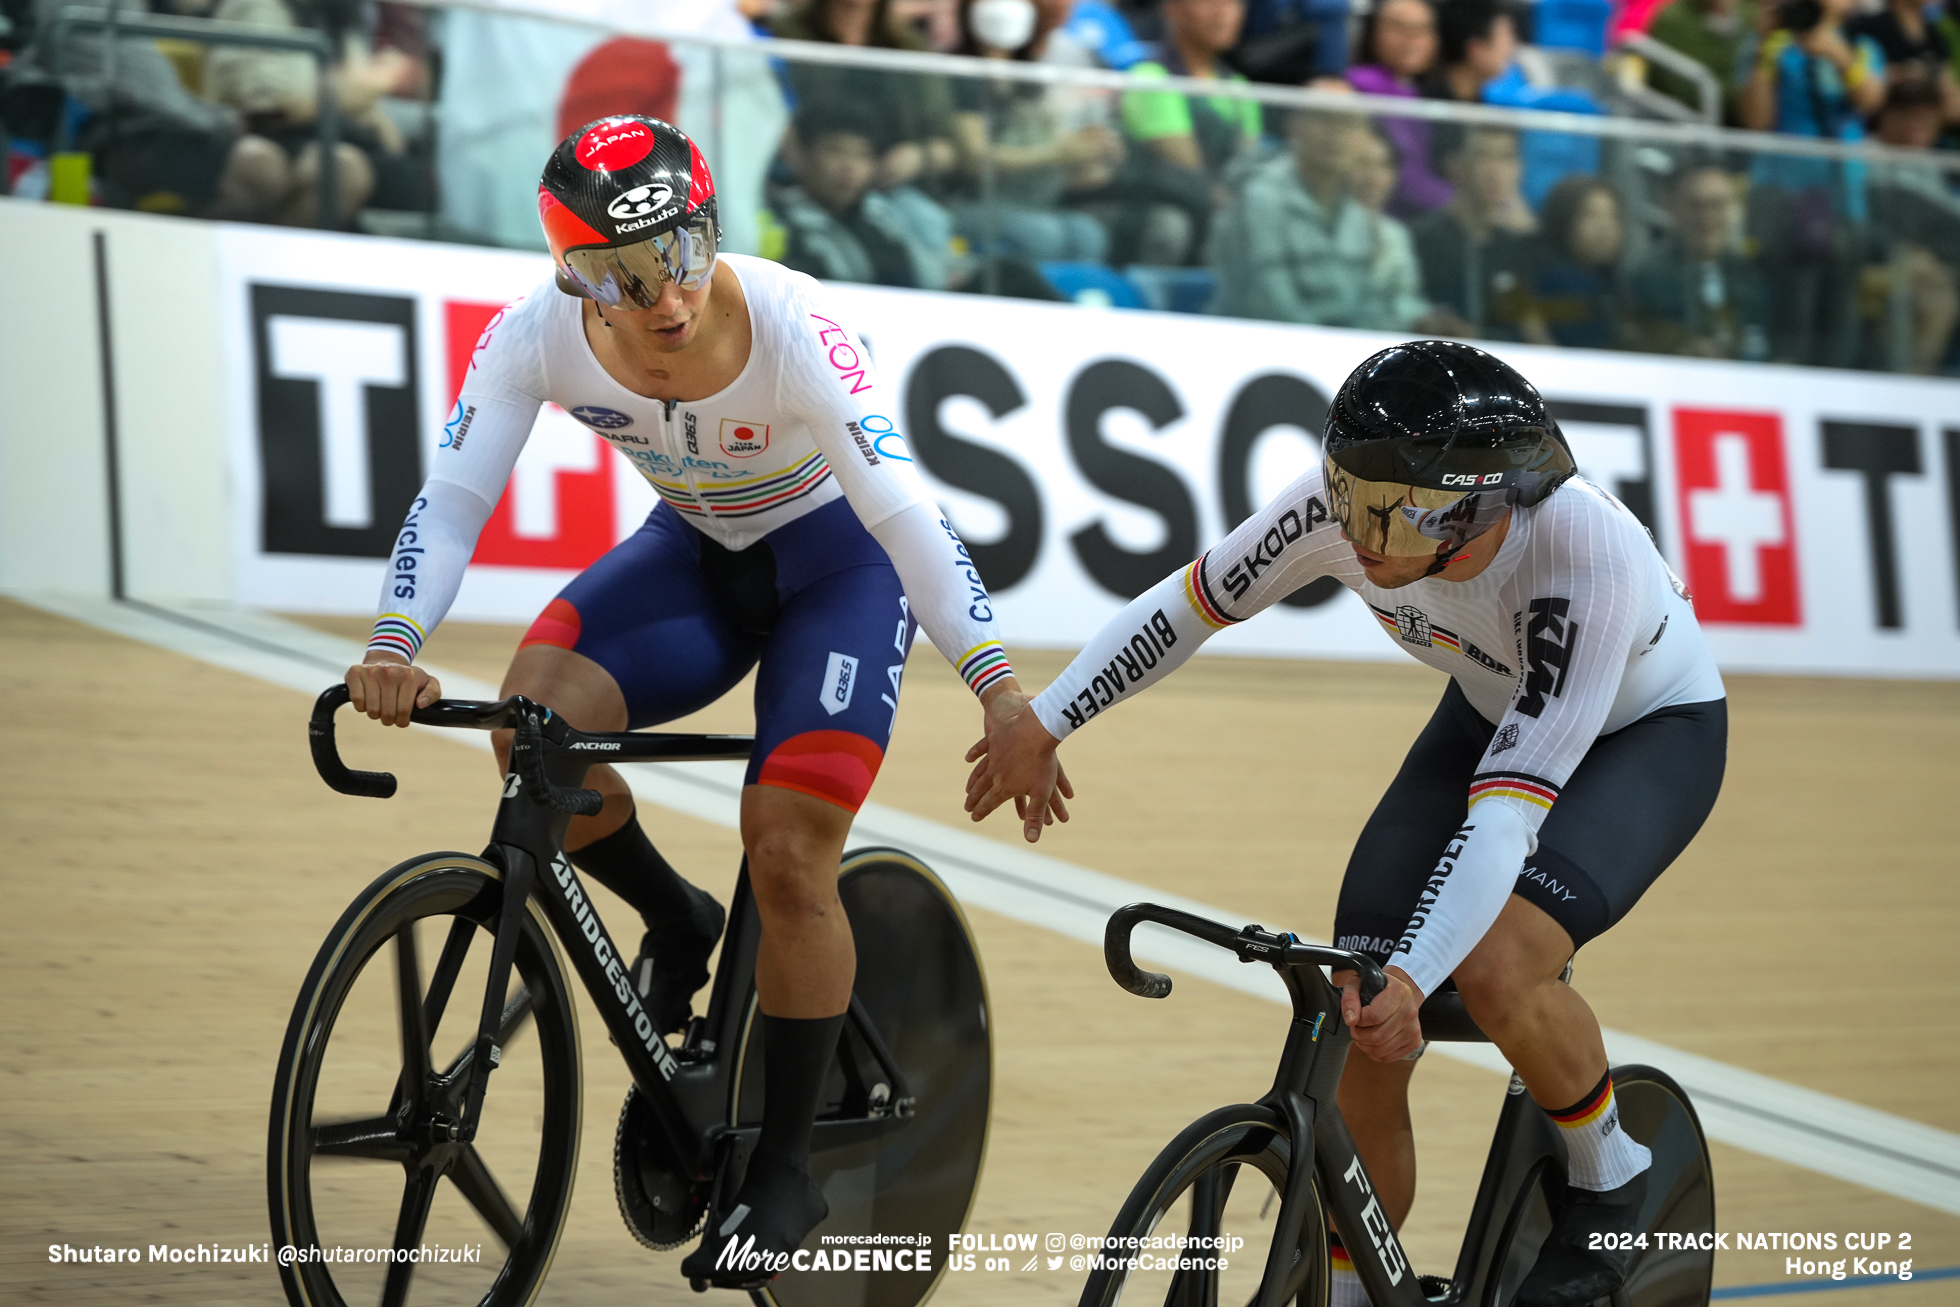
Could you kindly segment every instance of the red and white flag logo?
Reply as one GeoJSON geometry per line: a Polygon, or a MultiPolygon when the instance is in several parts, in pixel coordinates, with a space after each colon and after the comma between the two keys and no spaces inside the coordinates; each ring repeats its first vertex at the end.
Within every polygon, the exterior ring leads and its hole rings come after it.
{"type": "Polygon", "coordinates": [[[1686,570],[1698,617],[1705,622],[1792,626],[1801,625],[1794,524],[1780,417],[1773,413],[1748,413],[1695,409],[1674,410],[1675,461],[1686,570]]]}

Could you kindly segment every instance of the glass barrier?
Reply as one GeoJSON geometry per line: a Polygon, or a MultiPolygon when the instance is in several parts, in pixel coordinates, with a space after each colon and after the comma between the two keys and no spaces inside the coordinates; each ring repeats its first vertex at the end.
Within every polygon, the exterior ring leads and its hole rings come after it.
{"type": "Polygon", "coordinates": [[[1148,62],[1125,74],[1075,66],[856,49],[804,42],[655,39],[522,12],[382,6],[416,30],[377,56],[352,36],[330,82],[339,144],[323,150],[316,74],[304,54],[203,40],[184,19],[163,39],[73,33],[54,65],[32,46],[4,72],[12,192],[204,216],[312,223],[335,208],[368,233],[542,249],[533,194],[542,159],[573,126],[610,112],[650,112],[688,129],[715,167],[726,249],[773,258],[826,279],[1503,341],[1957,376],[1960,161],[1948,154],[1713,128],[1709,88],[1693,112],[1572,55],[1524,60],[1511,103],[1611,111],[1586,114],[1175,78],[1148,62]],[[320,203],[318,159],[337,160],[339,205],[320,203]]]}

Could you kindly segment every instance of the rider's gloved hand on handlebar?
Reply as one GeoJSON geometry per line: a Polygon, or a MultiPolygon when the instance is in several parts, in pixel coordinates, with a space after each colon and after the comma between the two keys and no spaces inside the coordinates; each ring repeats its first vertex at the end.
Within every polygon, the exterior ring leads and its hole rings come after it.
{"type": "Polygon", "coordinates": [[[421,668],[409,664],[397,655],[383,651],[369,651],[363,663],[349,668],[344,679],[350,691],[350,702],[355,709],[387,725],[405,727],[410,724],[411,713],[418,708],[427,708],[441,698],[441,687],[437,679],[421,668]]]}
{"type": "Polygon", "coordinates": [[[1373,1060],[1384,1063],[1405,1059],[1422,1045],[1422,1037],[1418,1013],[1425,996],[1400,967],[1388,966],[1384,970],[1388,986],[1365,1008],[1359,1001],[1358,978],[1353,971],[1340,972],[1333,978],[1343,986],[1341,1000],[1343,1021],[1351,1030],[1356,1047],[1373,1060]]]}

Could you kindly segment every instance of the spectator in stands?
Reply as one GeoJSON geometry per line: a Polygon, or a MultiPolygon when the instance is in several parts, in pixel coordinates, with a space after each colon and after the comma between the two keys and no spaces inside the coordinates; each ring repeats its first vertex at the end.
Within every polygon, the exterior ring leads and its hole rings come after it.
{"type": "Polygon", "coordinates": [[[1348,193],[1369,216],[1373,237],[1373,256],[1368,266],[1370,301],[1397,306],[1391,317],[1393,328],[1428,335],[1469,335],[1468,324],[1445,307],[1430,305],[1422,294],[1422,274],[1407,225],[1385,213],[1399,180],[1398,164],[1391,141],[1378,124],[1363,120],[1345,137],[1344,176],[1348,193]]]}
{"type": "MultiPolygon", "coordinates": [[[[1123,129],[1136,145],[1131,167],[1119,181],[1129,203],[1123,206],[1126,216],[1136,215],[1116,232],[1118,253],[1144,263],[1178,265],[1202,245],[1203,232],[1212,209],[1231,200],[1225,185],[1228,169],[1260,138],[1261,122],[1258,101],[1215,96],[1189,97],[1175,91],[1132,91],[1122,98],[1123,129]]],[[[1242,82],[1246,80],[1221,58],[1237,43],[1244,13],[1243,0],[1162,0],[1163,36],[1152,59],[1141,61],[1128,71],[1141,79],[1179,76],[1242,82]]]]}
{"type": "MultiPolygon", "coordinates": [[[[1867,209],[1862,165],[1764,151],[1753,160],[1750,222],[1766,264],[1781,274],[1771,284],[1772,355],[1781,361],[1849,366],[1856,351],[1855,286],[1867,209]]],[[[1885,93],[1885,55],[1869,36],[1847,41],[1842,27],[1856,0],[1787,0],[1776,16],[1777,27],[1761,40],[1738,104],[1745,126],[1801,136],[1853,142],[1864,140],[1863,115],[1878,110],[1885,93]]]]}
{"type": "MultiPolygon", "coordinates": [[[[1874,231],[1883,261],[1864,273],[1868,316],[1876,320],[1865,360],[1872,367],[1904,366],[1917,373],[1936,373],[1946,358],[1960,311],[1960,204],[1940,170],[1929,164],[1887,164],[1875,170],[1870,196],[1874,231]],[[1905,338],[1892,342],[1895,298],[1903,309],[1905,338]]],[[[1894,83],[1874,124],[1875,136],[1888,145],[1927,149],[1938,141],[1945,117],[1946,98],[1935,79],[1921,75],[1894,83]]]]}
{"type": "MultiPolygon", "coordinates": [[[[1674,48],[1709,69],[1722,89],[1723,121],[1730,126],[1740,125],[1737,68],[1738,54],[1747,39],[1757,30],[1759,9],[1755,0],[1673,0],[1655,16],[1647,34],[1658,42],[1674,48]]],[[[1700,98],[1692,83],[1656,64],[1648,69],[1648,85],[1690,107],[1699,108],[1700,98]]]]}
{"type": "Polygon", "coordinates": [[[1532,323],[1529,298],[1534,222],[1519,190],[1523,170],[1515,131],[1474,125],[1443,140],[1445,172],[1455,188],[1450,204],[1418,219],[1409,227],[1423,275],[1425,298],[1460,318],[1474,336],[1503,340],[1522,340],[1532,323]]]}
{"type": "Polygon", "coordinates": [[[1344,149],[1357,124],[1351,115],[1303,109],[1287,116],[1288,151],[1260,162],[1240,184],[1236,203],[1222,213],[1211,229],[1211,264],[1219,279],[1213,310],[1237,316],[1334,326],[1391,328],[1406,325],[1378,320],[1398,307],[1368,302],[1367,270],[1373,258],[1373,227],[1368,214],[1347,192],[1344,149]]]}
{"type": "Polygon", "coordinates": [[[799,110],[791,153],[799,183],[778,190],[773,208],[789,234],[783,263],[822,279],[938,289],[945,285],[936,273],[935,252],[920,247],[918,230],[872,188],[879,169],[878,148],[879,126],[869,106],[820,105],[799,110]]]}
{"type": "MultiPolygon", "coordinates": [[[[954,83],[956,140],[972,197],[957,210],[957,226],[964,238],[984,252],[1018,255],[1031,260],[1102,261],[1108,244],[1104,227],[1086,212],[1064,208],[1066,200],[1107,188],[1126,153],[1122,139],[1094,110],[1097,102],[1064,97],[1039,82],[963,78],[954,83]]],[[[999,61],[1039,59],[1066,7],[1051,4],[1045,15],[1032,0],[965,0],[960,9],[965,53],[999,61]]]]}
{"type": "Polygon", "coordinates": [[[1688,167],[1675,181],[1670,194],[1671,234],[1651,249],[1629,278],[1630,344],[1646,351],[1711,358],[1762,361],[1768,354],[1766,290],[1760,268],[1741,252],[1742,207],[1738,179],[1717,166],[1688,167]]]}
{"type": "Polygon", "coordinates": [[[97,198],[109,206],[220,219],[263,221],[285,216],[304,222],[315,210],[296,197],[293,170],[283,152],[265,137],[245,132],[238,113],[189,94],[172,64],[149,39],[123,38],[116,42],[114,87],[107,81],[107,43],[99,34],[72,34],[60,55],[60,75],[54,71],[56,53],[46,44],[47,22],[59,6],[54,0],[44,0],[21,55],[8,66],[8,127],[19,137],[52,146],[58,119],[71,101],[86,112],[73,146],[92,155],[97,198]]]}
{"type": "MultiPolygon", "coordinates": [[[[1346,79],[1358,91],[1382,95],[1414,97],[1435,66],[1438,52],[1437,17],[1430,0],[1382,0],[1371,9],[1362,27],[1358,63],[1347,70],[1346,79]]],[[[1399,174],[1388,208],[1400,217],[1412,217],[1447,204],[1452,194],[1450,185],[1435,173],[1432,155],[1432,126],[1426,119],[1412,118],[1384,118],[1379,125],[1399,157],[1399,174]]]]}
{"type": "Polygon", "coordinates": [[[1486,85],[1509,69],[1518,47],[1517,28],[1510,9],[1502,0],[1441,0],[1438,12],[1440,62],[1423,89],[1428,96],[1462,102],[1480,102],[1486,85]]]}
{"type": "Polygon", "coordinates": [[[1231,54],[1232,65],[1256,81],[1286,85],[1302,85],[1320,77],[1341,77],[1348,65],[1348,40],[1349,0],[1246,0],[1246,14],[1240,41],[1231,54]]]}
{"type": "Polygon", "coordinates": [[[1951,66],[1954,53],[1947,34],[1928,20],[1924,5],[1917,0],[1891,0],[1879,11],[1856,14],[1845,25],[1846,38],[1854,42],[1863,37],[1872,40],[1884,54],[1887,82],[1896,83],[1902,79],[1925,78],[1939,88],[1947,121],[1960,120],[1960,85],[1951,66]]]}
{"type": "MultiPolygon", "coordinates": [[[[881,190],[913,183],[933,189],[955,167],[952,91],[947,79],[927,75],[793,62],[788,75],[799,107],[831,108],[870,107],[880,125],[877,185],[881,190]]],[[[894,16],[892,0],[813,0],[805,7],[789,10],[772,23],[772,32],[778,37],[870,48],[925,51],[932,48],[916,29],[894,16]]]]}
{"type": "MultiPolygon", "coordinates": [[[[344,0],[222,0],[213,12],[214,19],[280,30],[309,28],[323,32],[339,55],[330,72],[343,140],[337,154],[342,226],[371,201],[383,209],[412,209],[426,206],[416,169],[405,154],[403,134],[379,105],[382,97],[412,86],[420,71],[409,57],[394,49],[372,53],[361,27],[358,6],[344,0]]],[[[309,196],[318,176],[317,126],[319,89],[316,62],[307,55],[241,47],[216,47],[205,59],[205,92],[210,98],[237,109],[254,130],[281,145],[291,159],[302,196],[309,196]]],[[[302,201],[317,211],[317,200],[302,201]]]]}
{"type": "Polygon", "coordinates": [[[1548,193],[1541,215],[1541,245],[1532,270],[1532,313],[1525,334],[1538,343],[1581,348],[1616,348],[1622,344],[1620,266],[1626,237],[1620,201],[1613,189],[1596,175],[1572,174],[1558,181],[1548,193]]]}

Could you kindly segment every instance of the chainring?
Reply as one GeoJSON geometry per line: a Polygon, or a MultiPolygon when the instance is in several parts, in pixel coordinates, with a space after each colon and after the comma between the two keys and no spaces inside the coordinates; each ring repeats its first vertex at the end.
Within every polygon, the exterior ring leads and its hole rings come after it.
{"type": "Polygon", "coordinates": [[[616,1130],[614,1157],[615,1191],[621,1215],[638,1242],[651,1250],[666,1251],[681,1247],[700,1233],[706,1221],[710,1185],[706,1182],[693,1183],[671,1165],[654,1143],[658,1129],[647,1101],[636,1086],[629,1089],[616,1130]]]}

